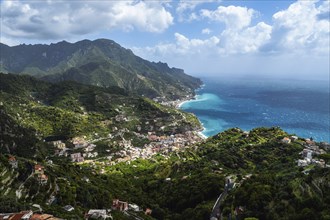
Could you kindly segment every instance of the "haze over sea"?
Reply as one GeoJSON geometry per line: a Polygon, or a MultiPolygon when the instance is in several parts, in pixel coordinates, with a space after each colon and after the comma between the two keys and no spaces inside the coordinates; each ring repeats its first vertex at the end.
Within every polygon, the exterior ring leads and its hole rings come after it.
{"type": "Polygon", "coordinates": [[[200,120],[205,128],[202,133],[206,136],[211,136],[232,127],[238,127],[244,130],[250,130],[256,127],[266,127],[279,126],[284,130],[290,134],[295,134],[302,137],[307,138],[313,137],[316,141],[330,141],[330,102],[329,81],[304,80],[292,79],[278,80],[280,79],[265,79],[259,80],[248,78],[240,78],[234,79],[222,78],[203,78],[204,85],[201,89],[197,90],[195,100],[188,101],[183,103],[180,108],[185,111],[194,113],[200,120]]]}

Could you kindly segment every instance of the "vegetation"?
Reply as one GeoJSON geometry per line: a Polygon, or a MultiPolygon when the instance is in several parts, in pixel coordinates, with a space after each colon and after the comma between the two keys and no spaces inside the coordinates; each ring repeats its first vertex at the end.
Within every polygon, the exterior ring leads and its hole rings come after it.
{"type": "MultiPolygon", "coordinates": [[[[113,198],[136,204],[143,210],[152,208],[151,217],[141,212],[134,213],[144,219],[209,219],[212,208],[219,195],[225,191],[226,196],[221,203],[221,214],[224,219],[330,219],[330,169],[312,164],[305,168],[298,167],[297,162],[306,142],[300,138],[290,143],[282,143],[283,138],[291,136],[279,128],[258,128],[245,132],[238,128],[229,129],[181,151],[164,155],[159,153],[148,159],[139,159],[118,163],[109,164],[108,154],[119,151],[124,148],[118,144],[119,140],[129,140],[137,147],[143,148],[149,141],[146,134],[151,131],[158,135],[170,135],[198,129],[200,125],[195,116],[157,103],[145,97],[137,96],[115,85],[100,87],[73,82],[51,83],[38,80],[30,76],[6,74],[0,74],[0,212],[11,212],[27,209],[35,209],[31,204],[39,204],[45,212],[66,219],[81,219],[89,209],[111,209],[113,198]],[[66,157],[59,157],[54,154],[54,146],[43,140],[62,140],[72,152],[82,152],[82,149],[73,149],[72,137],[92,139],[99,156],[83,163],[73,163],[66,157]],[[39,175],[33,170],[36,164],[42,165],[48,180],[42,184],[39,175]],[[14,155],[18,163],[17,168],[10,163],[10,155],[14,155]],[[72,205],[75,211],[67,212],[62,208],[66,205],[72,205]],[[228,179],[235,183],[232,187],[228,188],[228,179]],[[114,136],[110,143],[109,136],[114,136]]],[[[132,218],[118,211],[112,211],[114,219],[130,219],[132,218]]],[[[329,163],[329,150],[324,147],[325,152],[317,157],[329,163]]],[[[105,43],[97,41],[93,43],[105,43]]]]}
{"type": "Polygon", "coordinates": [[[115,42],[110,40],[103,39],[99,39],[94,41],[84,40],[72,44],[65,41],[49,45],[22,45],[11,47],[0,43],[1,55],[1,67],[0,71],[18,74],[27,74],[39,77],[51,82],[68,81],[72,81],[109,88],[107,87],[117,86],[133,93],[153,98],[159,96],[163,96],[172,100],[192,94],[201,84],[200,80],[185,74],[182,69],[169,68],[167,64],[150,62],[134,55],[131,50],[125,49],[115,42]]]}
{"type": "MultiPolygon", "coordinates": [[[[299,141],[289,144],[284,144],[279,141],[288,134],[278,128],[260,128],[252,130],[248,137],[242,130],[234,128],[214,136],[199,144],[196,149],[191,148],[179,153],[174,153],[168,158],[158,155],[148,160],[138,159],[129,163],[121,163],[106,167],[105,172],[101,172],[101,166],[96,163],[92,167],[90,164],[74,165],[63,159],[50,164],[41,157],[37,162],[43,164],[50,181],[45,185],[39,186],[34,177],[26,179],[35,160],[18,157],[20,168],[12,171],[5,155],[1,155],[1,173],[7,173],[12,180],[10,189],[2,198],[13,198],[5,201],[3,210],[7,210],[8,205],[15,197],[15,191],[23,181],[22,195],[14,207],[19,208],[29,206],[30,202],[41,204],[46,212],[67,218],[76,218],[91,208],[111,208],[112,199],[119,198],[124,201],[137,204],[144,209],[150,207],[153,211],[151,217],[155,219],[209,219],[210,213],[214,203],[224,188],[225,178],[229,176],[236,181],[237,186],[231,190],[221,206],[224,219],[233,214],[236,207],[242,207],[244,211],[236,218],[243,219],[305,219],[327,219],[329,215],[329,186],[330,170],[326,168],[316,168],[307,176],[295,165],[302,147],[299,141]],[[60,189],[56,194],[56,200],[52,205],[46,204],[51,194],[56,189],[55,185],[60,189]],[[68,204],[75,206],[75,211],[71,213],[65,212],[62,207],[68,204]]],[[[117,219],[127,219],[120,212],[113,212],[117,219]]],[[[2,181],[4,190],[8,183],[4,174],[2,181]]],[[[141,213],[144,218],[149,218],[141,213]]]]}
{"type": "MultiPolygon", "coordinates": [[[[4,142],[0,143],[0,147],[1,152],[21,154],[25,149],[31,156],[35,153],[31,149],[37,150],[36,146],[41,146],[45,144],[39,141],[50,136],[54,136],[65,140],[74,137],[84,135],[91,139],[106,137],[115,129],[127,129],[130,137],[134,142],[143,146],[146,140],[135,135],[134,132],[140,132],[146,134],[149,130],[161,134],[170,134],[199,129],[200,125],[195,116],[172,108],[161,106],[149,99],[127,94],[124,90],[118,87],[114,87],[104,88],[80,84],[73,82],[67,82],[55,84],[44,82],[29,76],[21,76],[9,74],[0,74],[0,100],[1,128],[7,131],[3,136],[4,142]]],[[[21,155],[28,155],[24,153],[21,155]]]]}

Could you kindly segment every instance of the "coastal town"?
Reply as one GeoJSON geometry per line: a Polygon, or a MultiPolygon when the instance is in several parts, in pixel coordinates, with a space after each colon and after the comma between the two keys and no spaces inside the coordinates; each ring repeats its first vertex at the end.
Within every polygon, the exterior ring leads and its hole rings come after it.
{"type": "MultiPolygon", "coordinates": [[[[73,163],[81,166],[88,164],[88,166],[94,168],[101,174],[106,173],[106,167],[113,166],[119,163],[124,163],[129,164],[133,161],[139,159],[149,159],[156,155],[160,155],[166,159],[172,153],[180,152],[201,142],[204,139],[194,131],[190,131],[182,134],[168,135],[164,135],[160,136],[153,132],[150,132],[144,136],[139,134],[142,137],[147,139],[149,143],[145,144],[143,148],[133,146],[131,141],[124,138],[116,143],[120,146],[120,150],[103,157],[96,151],[97,147],[97,140],[88,140],[84,137],[77,137],[70,139],[71,147],[66,147],[67,144],[60,140],[48,142],[55,148],[55,157],[61,158],[61,157],[69,159],[73,163]]],[[[315,166],[322,168],[330,168],[330,164],[326,164],[325,160],[320,158],[321,155],[327,154],[330,150],[330,144],[325,142],[316,142],[311,138],[305,139],[294,136],[287,136],[278,141],[288,147],[295,143],[302,146],[303,150],[299,154],[303,159],[297,160],[297,166],[304,168],[302,172],[307,175],[315,166]]],[[[144,219],[138,216],[145,215],[151,215],[153,210],[150,207],[142,208],[137,204],[121,200],[117,198],[112,198],[112,206],[107,209],[88,209],[84,214],[84,219],[113,219],[112,212],[120,212],[137,220],[144,219]]],[[[59,220],[63,219],[44,212],[39,204],[33,204],[34,210],[29,210],[10,213],[0,213],[0,220],[14,220],[18,219],[27,220],[59,220]]],[[[233,174],[227,177],[229,184],[226,181],[225,192],[220,195],[213,208],[211,216],[215,219],[217,218],[213,216],[219,216],[220,211],[219,206],[221,201],[223,201],[229,191],[239,187],[246,180],[251,178],[252,174],[245,175],[240,181],[236,180],[238,175],[233,174]]],[[[38,163],[33,166],[33,171],[30,176],[36,178],[40,186],[44,186],[48,184],[47,167],[38,163]]],[[[8,161],[13,170],[17,169],[19,165],[15,156],[9,156],[8,161]]],[[[51,205],[56,201],[56,195],[60,190],[58,186],[55,186],[55,190],[46,204],[51,205]]],[[[73,205],[69,204],[62,207],[63,211],[70,213],[76,209],[73,205]]],[[[235,217],[244,212],[244,208],[239,206],[235,210],[235,217]]],[[[249,137],[249,131],[243,131],[243,137],[249,137]]],[[[52,161],[47,159],[47,166],[52,166],[52,161]]],[[[106,140],[113,140],[115,136],[109,136],[106,140]]],[[[84,177],[85,182],[90,182],[89,178],[84,177]]],[[[19,199],[20,197],[20,192],[16,192],[19,199]]],[[[171,177],[164,180],[171,181],[171,177]]]]}
{"type": "Polygon", "coordinates": [[[122,140],[113,142],[121,148],[112,154],[110,148],[105,151],[109,153],[105,157],[101,158],[96,150],[95,140],[88,141],[83,137],[76,137],[72,139],[73,148],[66,147],[66,144],[61,141],[53,141],[49,143],[55,147],[55,156],[71,157],[70,158],[72,162],[85,163],[93,163],[93,159],[105,159],[108,161],[103,165],[113,165],[122,162],[128,162],[139,158],[144,159],[149,159],[155,155],[158,154],[167,158],[170,153],[181,151],[202,141],[204,137],[200,135],[195,131],[188,131],[182,134],[168,135],[157,136],[154,132],[150,132],[146,135],[136,133],[134,134],[143,139],[147,139],[148,143],[141,148],[133,145],[131,140],[127,140],[121,135],[123,131],[119,130],[117,134],[108,136],[107,141],[113,140],[116,136],[120,136],[122,140]],[[73,152],[75,151],[81,151],[79,152],[73,152]]]}
{"type": "Polygon", "coordinates": [[[326,142],[322,142],[318,143],[313,140],[313,138],[306,138],[301,140],[296,136],[291,136],[289,137],[285,137],[280,141],[285,144],[289,144],[294,142],[299,144],[304,147],[303,152],[302,150],[299,154],[302,159],[298,159],[297,162],[297,166],[300,167],[307,168],[303,170],[304,175],[309,173],[309,172],[315,165],[321,168],[330,168],[330,164],[326,164],[325,160],[319,157],[322,155],[328,154],[326,153],[330,151],[330,144],[326,142]]]}

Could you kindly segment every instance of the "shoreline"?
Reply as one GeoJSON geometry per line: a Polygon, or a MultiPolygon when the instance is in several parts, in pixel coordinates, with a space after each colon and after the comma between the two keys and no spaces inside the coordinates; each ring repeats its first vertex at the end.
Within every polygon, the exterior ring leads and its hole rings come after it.
{"type": "MultiPolygon", "coordinates": [[[[208,137],[201,132],[203,131],[200,131],[196,133],[204,140],[206,140],[208,137]]],[[[204,129],[202,130],[206,130],[205,129],[203,126],[204,129]]]]}
{"type": "MultiPolygon", "coordinates": [[[[175,103],[175,108],[183,111],[185,110],[181,109],[182,105],[186,103],[191,101],[195,101],[196,100],[197,94],[195,94],[195,95],[188,98],[189,99],[184,99],[177,101],[176,105],[175,103]]],[[[198,117],[194,114],[194,115],[197,119],[199,122],[201,126],[201,128],[196,131],[196,134],[204,140],[208,138],[208,136],[207,136],[202,133],[206,129],[203,124],[198,117]]],[[[204,83],[200,88],[196,89],[196,91],[203,88],[205,85],[204,83]]],[[[192,112],[191,114],[193,114],[192,112]]]]}
{"type": "Polygon", "coordinates": [[[190,101],[195,100],[196,100],[196,96],[193,97],[189,99],[179,100],[177,104],[175,106],[176,108],[181,110],[182,105],[190,101]]]}

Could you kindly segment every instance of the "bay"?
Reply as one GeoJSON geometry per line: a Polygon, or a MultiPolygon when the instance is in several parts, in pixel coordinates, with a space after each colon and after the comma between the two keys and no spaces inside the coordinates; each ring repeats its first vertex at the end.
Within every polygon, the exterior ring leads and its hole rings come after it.
{"type": "Polygon", "coordinates": [[[234,127],[238,127],[244,130],[250,130],[256,127],[268,127],[279,126],[287,132],[293,134],[306,138],[312,137],[318,141],[330,141],[330,100],[329,81],[286,79],[262,79],[262,80],[247,78],[212,78],[203,78],[204,85],[201,89],[197,90],[195,99],[183,103],[180,108],[185,111],[194,113],[200,120],[205,128],[202,132],[205,136],[211,136],[230,128],[234,127]]]}

